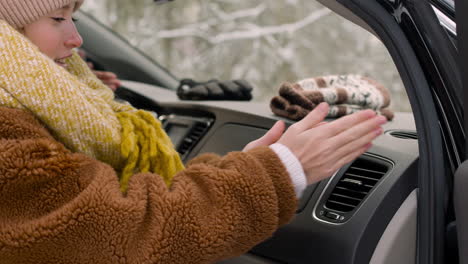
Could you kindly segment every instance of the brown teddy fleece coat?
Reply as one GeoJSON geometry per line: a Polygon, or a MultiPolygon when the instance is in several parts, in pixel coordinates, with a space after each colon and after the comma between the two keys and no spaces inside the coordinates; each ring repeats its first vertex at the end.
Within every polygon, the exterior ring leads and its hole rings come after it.
{"type": "Polygon", "coordinates": [[[32,115],[22,110],[0,108],[0,263],[95,263],[210,263],[245,252],[251,247],[272,235],[277,228],[289,221],[295,212],[296,200],[292,185],[285,169],[276,155],[267,147],[257,148],[246,153],[239,152],[220,157],[212,154],[202,156],[192,161],[185,170],[176,176],[171,188],[166,187],[161,177],[153,174],[138,174],[133,176],[126,195],[120,192],[117,176],[110,166],[81,154],[73,153],[56,141],[32,115]]]}

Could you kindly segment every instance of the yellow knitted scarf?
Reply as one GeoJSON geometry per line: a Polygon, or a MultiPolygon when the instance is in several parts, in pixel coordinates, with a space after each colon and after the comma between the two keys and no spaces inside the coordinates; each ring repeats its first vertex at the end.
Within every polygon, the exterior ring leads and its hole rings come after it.
{"type": "Polygon", "coordinates": [[[0,106],[29,110],[43,123],[56,138],[73,151],[80,152],[107,163],[120,172],[121,191],[125,192],[131,175],[137,172],[155,172],[162,176],[166,183],[170,185],[173,175],[183,169],[183,165],[169,138],[162,128],[160,123],[151,113],[136,109],[129,105],[116,102],[112,91],[103,84],[92,72],[81,58],[75,53],[67,61],[68,69],[60,67],[51,59],[40,52],[38,48],[20,33],[10,26],[4,21],[0,20],[0,106]]]}

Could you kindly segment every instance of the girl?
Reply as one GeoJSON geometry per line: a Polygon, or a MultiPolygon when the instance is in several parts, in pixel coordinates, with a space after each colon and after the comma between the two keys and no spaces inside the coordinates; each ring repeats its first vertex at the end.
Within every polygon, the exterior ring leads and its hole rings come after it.
{"type": "Polygon", "coordinates": [[[270,236],[280,226],[288,222],[294,214],[297,199],[305,186],[330,176],[343,165],[356,158],[369,148],[372,140],[382,133],[380,126],[386,122],[385,118],[375,116],[374,111],[363,111],[329,123],[321,123],[328,112],[328,105],[322,104],[284,133],[284,123],[279,122],[262,138],[247,145],[243,152],[234,152],[223,157],[207,154],[192,160],[185,169],[158,121],[149,113],[114,101],[112,92],[100,82],[74,50],[81,45],[82,40],[75,28],[72,15],[82,4],[82,0],[0,0],[0,254],[1,263],[207,263],[238,255],[270,236]]]}

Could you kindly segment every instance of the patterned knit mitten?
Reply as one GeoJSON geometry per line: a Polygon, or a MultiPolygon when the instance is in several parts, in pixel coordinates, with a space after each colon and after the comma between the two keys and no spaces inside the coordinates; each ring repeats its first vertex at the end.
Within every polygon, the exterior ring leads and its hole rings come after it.
{"type": "Polygon", "coordinates": [[[376,110],[387,107],[390,103],[390,93],[384,86],[374,80],[357,75],[333,75],[306,79],[293,84],[289,83],[282,84],[278,93],[291,103],[300,105],[305,108],[312,109],[321,102],[326,102],[332,105],[339,105],[343,104],[350,105],[354,105],[376,110]]]}
{"type": "MultiPolygon", "coordinates": [[[[305,108],[300,105],[296,104],[291,104],[288,100],[281,96],[276,96],[271,99],[270,107],[273,113],[279,116],[298,121],[305,117],[312,109],[305,108]]],[[[327,117],[331,118],[335,118],[340,117],[354,113],[366,109],[359,106],[353,105],[330,105],[329,110],[327,117]]],[[[389,121],[393,119],[394,115],[392,111],[386,108],[376,110],[376,113],[385,116],[389,121]]]]}
{"type": "Polygon", "coordinates": [[[392,120],[394,115],[392,111],[386,108],[390,103],[390,94],[385,87],[374,80],[357,75],[335,75],[333,76],[326,76],[307,79],[294,83],[283,83],[280,88],[279,95],[272,99],[270,107],[275,114],[295,120],[300,120],[309,112],[322,102],[327,102],[330,106],[328,117],[339,117],[353,113],[365,109],[373,109],[379,114],[384,115],[388,120],[392,120]]]}
{"type": "Polygon", "coordinates": [[[303,107],[301,105],[295,104],[291,104],[288,100],[281,96],[276,96],[274,97],[273,97],[270,103],[270,107],[273,113],[279,116],[281,116],[289,119],[298,121],[305,117],[311,110],[303,107]]]}

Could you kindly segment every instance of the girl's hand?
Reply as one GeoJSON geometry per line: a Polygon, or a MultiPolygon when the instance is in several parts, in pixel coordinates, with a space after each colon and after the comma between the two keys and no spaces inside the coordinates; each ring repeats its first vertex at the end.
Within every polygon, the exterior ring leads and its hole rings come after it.
{"type": "MultiPolygon", "coordinates": [[[[87,62],[88,66],[97,77],[99,79],[113,91],[115,92],[116,89],[121,86],[121,83],[116,74],[115,74],[111,72],[94,70],[94,66],[91,62],[87,62]]],[[[78,49],[77,52],[82,59],[86,61],[86,53],[83,49],[78,49]]]]}
{"type": "Polygon", "coordinates": [[[285,128],[285,123],[282,121],[277,121],[274,125],[265,135],[258,139],[251,142],[244,147],[243,151],[247,151],[256,147],[264,146],[268,146],[275,143],[280,139],[284,132],[285,128]]]}
{"type": "Polygon", "coordinates": [[[382,125],[387,122],[386,118],[382,116],[376,116],[375,112],[371,110],[364,110],[351,115],[346,116],[329,123],[322,123],[328,113],[329,107],[327,103],[321,103],[302,120],[290,126],[277,142],[282,144],[289,148],[298,159],[302,165],[307,178],[308,185],[314,183],[331,176],[336,171],[344,165],[355,159],[369,149],[372,141],[383,132],[382,125]]]}
{"type": "Polygon", "coordinates": [[[117,77],[117,75],[111,72],[101,71],[97,71],[93,70],[93,73],[106,85],[113,91],[114,91],[119,87],[121,86],[121,82],[117,77]]]}

